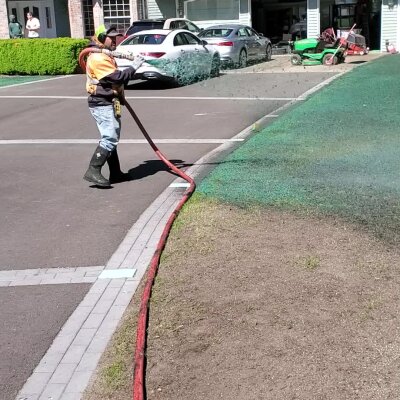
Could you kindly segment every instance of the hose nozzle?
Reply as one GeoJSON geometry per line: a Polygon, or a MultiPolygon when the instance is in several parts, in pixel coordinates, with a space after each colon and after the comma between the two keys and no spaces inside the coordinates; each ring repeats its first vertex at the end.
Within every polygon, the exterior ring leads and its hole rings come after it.
{"type": "Polygon", "coordinates": [[[136,56],[129,54],[112,51],[108,49],[103,49],[100,51],[107,55],[116,58],[127,59],[132,61],[134,60],[136,56]]]}

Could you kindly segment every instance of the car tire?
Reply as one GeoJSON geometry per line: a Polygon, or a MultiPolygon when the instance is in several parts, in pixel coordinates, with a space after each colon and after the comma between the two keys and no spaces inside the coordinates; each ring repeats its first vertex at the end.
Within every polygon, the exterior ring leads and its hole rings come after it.
{"type": "Polygon", "coordinates": [[[265,59],[266,61],[270,61],[272,58],[272,46],[268,44],[266,50],[266,55],[265,59]]]}
{"type": "Polygon", "coordinates": [[[176,76],[174,80],[172,81],[173,83],[173,87],[181,87],[185,85],[187,83],[180,77],[182,76],[176,76]]]}
{"type": "Polygon", "coordinates": [[[290,60],[292,65],[299,66],[297,65],[302,65],[302,60],[300,55],[298,54],[294,54],[292,55],[290,60]]]}
{"type": "Polygon", "coordinates": [[[237,66],[239,68],[245,68],[247,65],[247,53],[245,49],[243,49],[240,51],[239,58],[237,66]]]}
{"type": "Polygon", "coordinates": [[[221,64],[220,59],[218,55],[214,55],[211,66],[210,77],[218,77],[220,74],[220,66],[221,64]]]}
{"type": "Polygon", "coordinates": [[[325,65],[337,65],[338,63],[338,57],[333,55],[334,54],[326,54],[323,58],[322,62],[324,66],[325,65]]]}

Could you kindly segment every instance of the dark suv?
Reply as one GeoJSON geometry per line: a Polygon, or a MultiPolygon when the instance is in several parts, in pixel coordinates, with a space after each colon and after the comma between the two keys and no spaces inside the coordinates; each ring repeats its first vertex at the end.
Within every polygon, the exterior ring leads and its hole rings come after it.
{"type": "Polygon", "coordinates": [[[141,20],[133,22],[126,32],[125,34],[125,38],[129,36],[134,33],[145,30],[158,29],[169,29],[173,30],[176,29],[185,29],[196,34],[202,30],[192,22],[186,19],[180,18],[170,18],[168,19],[153,19],[141,20]]]}

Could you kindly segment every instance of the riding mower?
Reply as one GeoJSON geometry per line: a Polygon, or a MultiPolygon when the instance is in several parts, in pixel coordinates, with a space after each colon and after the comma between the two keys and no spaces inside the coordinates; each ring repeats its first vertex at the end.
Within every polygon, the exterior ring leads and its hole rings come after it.
{"type": "Polygon", "coordinates": [[[294,41],[291,60],[292,65],[335,65],[344,61],[345,57],[346,44],[335,36],[334,29],[330,28],[322,33],[318,39],[310,38],[294,41]]]}

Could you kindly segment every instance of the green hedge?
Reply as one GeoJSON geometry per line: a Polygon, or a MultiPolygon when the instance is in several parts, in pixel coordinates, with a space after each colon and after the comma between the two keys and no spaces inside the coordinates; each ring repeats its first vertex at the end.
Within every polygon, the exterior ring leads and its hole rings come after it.
{"type": "Polygon", "coordinates": [[[59,38],[51,39],[27,39],[10,39],[0,40],[0,74],[13,75],[58,75],[71,74],[79,72],[78,58],[80,51],[88,45],[89,41],[85,39],[59,38]]]}

